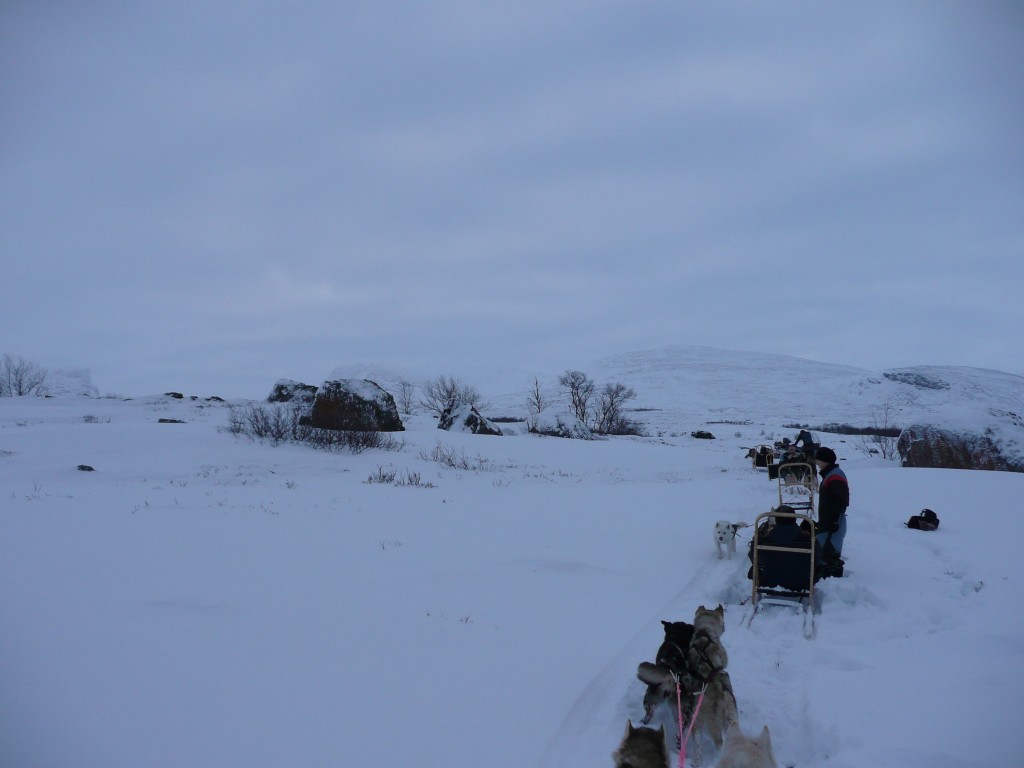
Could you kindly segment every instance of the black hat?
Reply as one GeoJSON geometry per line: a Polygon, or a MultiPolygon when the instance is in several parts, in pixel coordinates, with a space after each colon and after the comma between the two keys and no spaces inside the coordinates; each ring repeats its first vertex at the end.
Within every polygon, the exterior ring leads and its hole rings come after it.
{"type": "Polygon", "coordinates": [[[822,445],[815,451],[815,460],[820,460],[825,462],[830,465],[837,463],[837,457],[835,452],[831,449],[822,445]]]}

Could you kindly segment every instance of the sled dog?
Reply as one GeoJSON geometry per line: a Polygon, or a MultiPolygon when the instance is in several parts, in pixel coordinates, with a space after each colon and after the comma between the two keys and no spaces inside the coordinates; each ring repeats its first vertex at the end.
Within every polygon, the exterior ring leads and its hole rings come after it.
{"type": "MultiPolygon", "coordinates": [[[[728,672],[720,671],[708,683],[693,728],[694,737],[701,735],[711,738],[717,748],[721,748],[729,727],[738,720],[738,711],[735,697],[728,672]]],[[[703,685],[699,685],[689,699],[688,702],[684,701],[684,722],[692,718],[703,685]]]]}
{"type": "MultiPolygon", "coordinates": [[[[738,720],[737,704],[728,672],[720,671],[707,683],[707,687],[688,673],[680,677],[682,711],[677,710],[676,684],[671,672],[664,668],[645,662],[638,671],[638,677],[649,685],[648,692],[654,691],[654,702],[650,711],[661,701],[668,700],[676,720],[682,720],[684,730],[697,713],[692,735],[695,741],[701,735],[710,738],[717,748],[721,748],[727,730],[730,724],[738,720]],[[698,699],[702,705],[697,711],[698,699]],[[703,699],[699,698],[703,691],[703,699]]],[[[682,733],[676,733],[676,748],[681,745],[682,733]]]]}
{"type": "Polygon", "coordinates": [[[778,768],[773,751],[769,729],[765,726],[758,738],[750,738],[743,734],[738,724],[734,722],[730,726],[725,739],[725,743],[718,764],[718,768],[778,768]]]}
{"type": "Polygon", "coordinates": [[[728,663],[728,656],[721,640],[725,627],[723,606],[719,605],[713,609],[709,609],[702,605],[696,609],[693,626],[694,630],[688,653],[688,671],[701,683],[709,681],[719,672],[725,669],[728,663]]]}
{"type": "Polygon", "coordinates": [[[736,535],[738,530],[749,525],[745,523],[732,523],[726,520],[720,520],[716,522],[714,529],[714,537],[718,559],[724,559],[726,552],[730,560],[736,553],[736,535]]]}
{"type": "Polygon", "coordinates": [[[625,734],[617,750],[612,753],[616,768],[669,768],[669,757],[665,739],[665,733],[663,725],[657,729],[642,727],[637,728],[628,720],[625,734]]]}
{"type": "Polygon", "coordinates": [[[738,717],[736,702],[729,675],[725,670],[728,664],[728,656],[721,640],[725,627],[723,605],[710,609],[702,605],[696,611],[694,621],[694,631],[688,655],[688,685],[691,695],[683,701],[684,721],[688,721],[693,717],[700,692],[704,690],[704,697],[694,725],[694,734],[704,734],[712,739],[717,748],[722,746],[725,733],[731,722],[736,721],[738,717]]]}
{"type": "Polygon", "coordinates": [[[657,652],[654,663],[642,661],[637,670],[637,677],[648,686],[644,698],[645,717],[643,723],[649,723],[656,707],[667,699],[675,702],[675,676],[685,675],[688,670],[688,653],[691,639],[694,632],[694,625],[684,622],[672,622],[662,621],[665,637],[657,652]]]}

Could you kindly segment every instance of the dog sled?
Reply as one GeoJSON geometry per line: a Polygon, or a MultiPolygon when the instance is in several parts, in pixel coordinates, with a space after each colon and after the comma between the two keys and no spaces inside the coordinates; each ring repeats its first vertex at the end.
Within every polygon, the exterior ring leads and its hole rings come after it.
{"type": "Polygon", "coordinates": [[[809,639],[814,635],[815,590],[818,555],[816,547],[815,524],[811,515],[786,505],[781,506],[756,518],[750,552],[752,563],[750,574],[752,581],[751,608],[747,625],[767,606],[783,606],[797,609],[803,617],[803,635],[809,639]]]}
{"type": "Polygon", "coordinates": [[[814,465],[803,462],[793,462],[779,465],[777,469],[778,495],[780,506],[788,506],[801,513],[808,515],[812,518],[816,518],[815,499],[817,488],[817,480],[814,465]]]}
{"type": "Polygon", "coordinates": [[[748,455],[752,460],[753,469],[767,469],[773,466],[775,461],[775,453],[773,447],[765,444],[761,444],[750,450],[748,455]]]}

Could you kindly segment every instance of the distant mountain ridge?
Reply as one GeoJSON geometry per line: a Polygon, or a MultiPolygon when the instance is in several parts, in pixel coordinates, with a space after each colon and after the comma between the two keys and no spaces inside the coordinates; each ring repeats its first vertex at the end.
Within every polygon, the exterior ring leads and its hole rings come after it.
{"type": "MultiPolygon", "coordinates": [[[[965,426],[977,421],[978,414],[991,408],[1014,412],[1024,411],[1024,377],[995,370],[950,366],[919,366],[876,371],[779,354],[728,351],[706,347],[675,345],[611,355],[580,368],[597,383],[622,382],[638,393],[632,407],[672,412],[689,422],[714,418],[771,422],[869,422],[888,401],[896,423],[924,418],[965,426]]],[[[439,374],[452,375],[480,389],[495,415],[511,415],[527,409],[526,400],[535,376],[552,399],[558,395],[557,378],[564,370],[534,372],[520,368],[469,365],[463,368],[433,371],[404,369],[400,366],[356,363],[335,368],[330,377],[365,377],[392,391],[402,379],[416,383],[439,374]]]]}

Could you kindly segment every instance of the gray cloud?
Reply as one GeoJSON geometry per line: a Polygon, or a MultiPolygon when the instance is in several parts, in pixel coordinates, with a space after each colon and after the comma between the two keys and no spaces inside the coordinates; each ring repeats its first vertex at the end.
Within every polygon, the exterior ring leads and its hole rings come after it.
{"type": "Polygon", "coordinates": [[[474,3],[450,0],[427,5],[322,3],[290,8],[271,3],[180,3],[156,9],[118,2],[57,12],[40,4],[8,3],[0,12],[0,106],[11,117],[0,129],[0,217],[5,278],[0,290],[3,347],[51,364],[88,365],[101,388],[156,391],[175,376],[253,396],[295,368],[326,372],[349,359],[505,361],[541,367],[672,342],[783,352],[872,368],[921,363],[977,365],[1024,373],[1019,286],[1024,285],[1022,209],[1022,14],[1012,2],[930,6],[912,2],[822,6],[817,3],[762,4],[474,3]]]}

